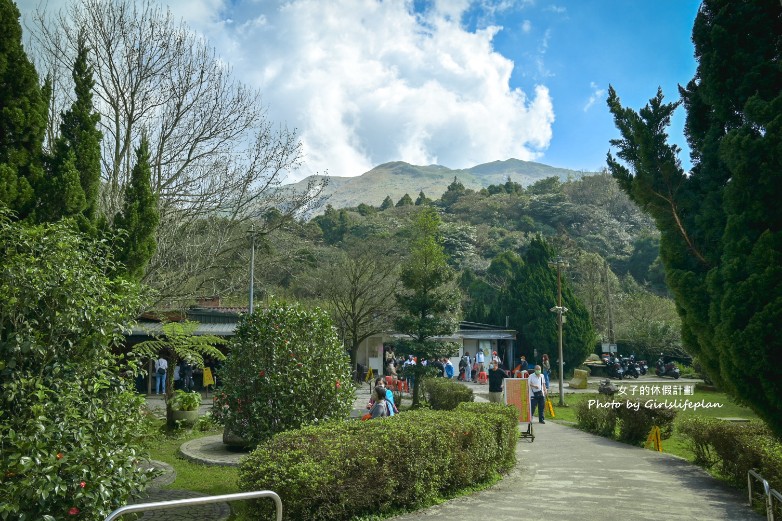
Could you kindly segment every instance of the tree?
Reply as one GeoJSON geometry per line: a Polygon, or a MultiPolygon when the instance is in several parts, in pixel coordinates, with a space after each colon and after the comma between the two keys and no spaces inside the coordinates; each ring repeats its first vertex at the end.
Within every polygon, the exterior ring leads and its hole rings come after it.
{"type": "Polygon", "coordinates": [[[396,271],[397,261],[389,250],[376,243],[361,242],[350,246],[345,252],[341,252],[336,260],[322,270],[320,292],[329,304],[336,323],[344,333],[349,350],[351,367],[355,371],[357,350],[362,342],[372,335],[386,331],[391,327],[395,307],[393,299],[398,281],[396,271]]]}
{"type": "Polygon", "coordinates": [[[386,209],[394,207],[394,205],[393,200],[389,197],[391,196],[386,196],[386,197],[381,204],[380,209],[380,211],[386,210],[386,209]]]}
{"type": "Polygon", "coordinates": [[[423,191],[420,191],[418,196],[415,202],[415,206],[417,206],[426,205],[431,203],[431,199],[427,198],[423,191]]]}
{"type": "Polygon", "coordinates": [[[221,370],[222,380],[221,393],[215,403],[213,413],[228,431],[239,436],[252,445],[271,438],[274,434],[331,419],[345,420],[354,402],[354,388],[351,381],[348,359],[327,313],[321,309],[307,310],[299,304],[272,301],[268,308],[244,315],[230,344],[230,354],[221,370]]]}
{"type": "Polygon", "coordinates": [[[136,164],[133,170],[130,183],[125,192],[122,211],[114,218],[114,230],[123,230],[119,239],[117,258],[124,266],[122,271],[135,280],[140,280],[149,261],[156,251],[156,241],[155,234],[159,220],[157,199],[152,192],[150,184],[149,145],[146,136],[142,136],[142,140],[136,152],[136,164]]]}
{"type": "Polygon", "coordinates": [[[38,221],[52,221],[64,217],[76,217],[83,230],[94,230],[95,222],[98,216],[101,158],[101,133],[97,128],[101,116],[94,111],[92,92],[95,84],[92,69],[88,62],[89,49],[86,45],[84,36],[80,33],[77,43],[76,56],[72,71],[75,94],[75,99],[68,111],[61,115],[59,136],[54,142],[53,153],[48,172],[51,181],[43,184],[39,192],[42,200],[42,206],[37,212],[38,221]]]}
{"type": "Polygon", "coordinates": [[[42,149],[47,123],[47,99],[39,84],[38,74],[27,56],[21,43],[22,31],[18,20],[20,15],[13,0],[0,0],[0,101],[0,190],[0,203],[12,209],[18,218],[27,218],[34,210],[37,202],[35,190],[43,178],[42,149]]]}
{"type": "Polygon", "coordinates": [[[682,321],[682,338],[689,352],[697,355],[709,377],[765,420],[777,435],[782,435],[782,333],[779,318],[782,307],[782,278],[778,275],[782,260],[782,208],[777,199],[778,187],[782,185],[781,161],[782,137],[782,69],[780,65],[782,18],[778,1],[734,2],[727,0],[704,0],[694,24],[693,39],[698,65],[694,79],[679,91],[687,112],[685,132],[691,150],[692,170],[685,174],[678,159],[679,148],[668,144],[666,130],[678,102],[664,104],[661,90],[639,113],[623,106],[612,87],[607,101],[622,138],[612,141],[622,162],[608,154],[608,166],[624,191],[653,217],[660,232],[660,257],[682,321]]]}
{"type": "Polygon", "coordinates": [[[71,517],[93,521],[103,520],[112,511],[141,493],[150,476],[136,464],[142,456],[142,438],[149,434],[142,415],[144,399],[135,392],[134,379],[139,369],[136,358],[119,355],[123,333],[136,317],[142,302],[138,286],[125,280],[113,280],[106,275],[115,269],[106,245],[74,232],[68,223],[37,225],[11,223],[4,212],[0,217],[0,265],[4,266],[0,283],[0,466],[3,470],[0,517],[11,519],[65,519],[71,517]]]}
{"type": "Polygon", "coordinates": [[[414,223],[410,259],[402,265],[400,280],[403,289],[395,295],[401,314],[395,321],[397,331],[407,336],[396,344],[399,353],[415,355],[419,363],[408,368],[414,379],[412,408],[419,407],[421,386],[428,373],[427,368],[421,364],[424,360],[451,355],[455,350],[454,343],[434,339],[438,337],[452,334],[458,326],[460,307],[460,296],[457,288],[451,284],[454,278],[454,272],[448,265],[439,231],[441,221],[436,209],[424,206],[419,212],[414,223]]]}
{"type": "Polygon", "coordinates": [[[409,195],[410,194],[405,193],[403,197],[397,202],[395,206],[397,207],[410,206],[414,205],[414,203],[412,199],[409,195]]]}
{"type": "MultiPolygon", "coordinates": [[[[132,0],[77,0],[53,19],[50,13],[39,12],[33,36],[41,63],[45,63],[52,78],[66,78],[61,70],[72,65],[82,36],[93,60],[95,82],[94,93],[100,113],[99,129],[102,133],[102,172],[101,209],[109,223],[122,208],[125,189],[129,186],[135,160],[133,152],[145,130],[149,141],[152,192],[159,196],[158,247],[144,274],[144,282],[156,288],[161,298],[198,293],[203,285],[214,286],[227,281],[218,275],[247,245],[242,233],[248,221],[256,220],[256,234],[269,234],[273,222],[260,219],[272,206],[289,216],[297,216],[316,202],[327,179],[322,177],[299,190],[281,188],[286,176],[302,164],[302,149],[296,133],[267,120],[259,92],[236,81],[231,70],[201,37],[151,0],[136,2],[132,0]],[[204,280],[207,273],[217,274],[210,280],[204,280]]],[[[55,82],[53,107],[67,105],[69,89],[55,82]]]]}
{"type": "Polygon", "coordinates": [[[200,323],[193,321],[185,321],[181,322],[164,322],[162,326],[162,333],[153,340],[144,341],[134,346],[134,353],[142,359],[155,359],[162,357],[168,361],[168,372],[166,380],[166,403],[167,425],[170,429],[176,426],[172,415],[173,382],[173,370],[180,360],[186,360],[196,367],[204,368],[204,357],[209,357],[215,360],[225,360],[224,356],[217,346],[224,343],[223,339],[214,335],[196,335],[195,332],[200,323]]]}

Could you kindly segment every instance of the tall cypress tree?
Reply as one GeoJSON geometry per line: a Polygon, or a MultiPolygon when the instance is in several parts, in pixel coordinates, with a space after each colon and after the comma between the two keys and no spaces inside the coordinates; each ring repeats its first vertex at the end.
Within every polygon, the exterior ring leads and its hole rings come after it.
{"type": "Polygon", "coordinates": [[[130,183],[125,192],[122,212],[117,214],[114,221],[114,230],[124,230],[125,234],[116,254],[118,260],[124,265],[125,273],[133,279],[139,280],[143,277],[146,266],[156,251],[156,232],[159,219],[157,204],[157,199],[151,188],[151,176],[149,144],[145,134],[136,150],[136,163],[131,174],[130,183]]]}
{"type": "Polygon", "coordinates": [[[21,42],[22,32],[19,22],[19,12],[12,0],[0,0],[0,203],[12,209],[19,218],[26,218],[33,212],[36,204],[35,188],[43,177],[42,149],[47,123],[47,100],[39,84],[39,78],[34,67],[27,57],[21,42]]]}
{"type": "Polygon", "coordinates": [[[51,221],[64,217],[76,217],[81,228],[86,231],[94,229],[97,214],[100,183],[100,145],[102,134],[97,128],[101,116],[94,111],[92,92],[94,85],[93,72],[88,63],[89,51],[84,36],[80,34],[77,44],[77,55],[72,69],[75,91],[75,99],[69,110],[63,113],[60,128],[60,135],[55,142],[53,154],[49,164],[49,177],[43,182],[38,190],[42,204],[38,211],[38,220],[51,221]]]}
{"type": "Polygon", "coordinates": [[[442,342],[433,337],[450,335],[458,328],[460,301],[458,290],[450,284],[455,274],[448,264],[439,231],[440,217],[433,207],[423,207],[416,217],[413,230],[413,238],[410,258],[402,267],[400,278],[403,289],[395,296],[402,313],[396,321],[396,330],[407,335],[408,339],[400,340],[397,345],[399,353],[411,354],[418,358],[419,363],[407,369],[414,374],[414,383],[412,405],[415,409],[419,405],[421,384],[427,376],[428,369],[420,363],[425,359],[451,355],[456,347],[450,342],[442,342]]]}
{"type": "Polygon", "coordinates": [[[687,112],[685,131],[694,165],[690,173],[684,173],[677,158],[678,148],[667,143],[666,129],[677,103],[664,103],[661,91],[639,112],[623,107],[612,88],[607,101],[623,138],[612,141],[623,164],[609,155],[608,161],[611,172],[631,198],[650,213],[661,232],[660,256],[682,320],[682,336],[688,350],[699,357],[708,375],[734,397],[752,407],[778,435],[782,435],[782,262],[782,207],[776,199],[782,180],[782,12],[778,0],[704,0],[692,32],[698,66],[694,79],[680,93],[687,112]]]}

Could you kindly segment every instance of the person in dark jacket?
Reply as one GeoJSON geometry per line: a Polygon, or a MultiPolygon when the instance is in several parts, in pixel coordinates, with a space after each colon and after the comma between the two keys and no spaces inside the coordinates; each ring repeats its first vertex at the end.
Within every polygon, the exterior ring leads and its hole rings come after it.
{"type": "Polygon", "coordinates": [[[496,361],[491,362],[488,374],[489,386],[489,402],[502,403],[503,401],[503,381],[506,377],[506,373],[499,368],[499,363],[496,361]]]}

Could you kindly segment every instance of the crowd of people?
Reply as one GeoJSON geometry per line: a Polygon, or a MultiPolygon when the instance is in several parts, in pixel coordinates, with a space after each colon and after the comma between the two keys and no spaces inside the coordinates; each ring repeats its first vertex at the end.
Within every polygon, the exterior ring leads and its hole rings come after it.
{"type": "MultiPolygon", "coordinates": [[[[503,380],[509,377],[528,378],[533,418],[537,409],[539,423],[545,423],[544,410],[550,384],[551,365],[547,353],[542,356],[540,365],[530,366],[525,356],[521,356],[518,365],[511,371],[502,368],[502,360],[496,351],[492,351],[490,357],[479,348],[474,357],[467,350],[458,361],[458,376],[451,360],[447,357],[428,359],[419,361],[412,354],[405,357],[396,357],[392,349],[386,349],[385,354],[384,375],[392,377],[394,385],[403,376],[405,367],[420,364],[437,368],[437,376],[461,381],[476,382],[481,373],[486,372],[489,386],[489,401],[503,403],[503,380]]],[[[370,412],[365,415],[367,419],[385,416],[393,416],[397,411],[392,391],[386,388],[384,378],[377,378],[372,398],[367,406],[370,412]]],[[[412,385],[412,377],[406,375],[408,385],[412,385]]]]}

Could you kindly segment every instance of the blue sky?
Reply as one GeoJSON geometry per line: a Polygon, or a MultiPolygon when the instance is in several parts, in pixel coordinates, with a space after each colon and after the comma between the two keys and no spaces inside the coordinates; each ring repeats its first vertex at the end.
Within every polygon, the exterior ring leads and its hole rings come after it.
{"type": "MultiPolygon", "coordinates": [[[[604,167],[610,139],[618,136],[605,103],[608,85],[612,83],[625,105],[638,109],[661,87],[669,100],[678,99],[677,84],[687,84],[696,69],[690,35],[699,2],[690,0],[161,0],[172,12],[209,40],[240,80],[261,90],[270,120],[298,130],[307,160],[298,177],[321,171],[338,176],[357,176],[384,162],[400,160],[416,164],[440,164],[452,168],[466,168],[481,163],[513,157],[578,170],[595,171],[604,167]]],[[[681,130],[684,115],[680,109],[670,134],[675,142],[684,148],[681,130]]],[[[40,0],[18,1],[24,18],[40,5],[40,0]]],[[[48,0],[46,10],[54,12],[72,0],[48,0]]],[[[689,163],[686,152],[681,156],[686,168],[689,163]]]]}

